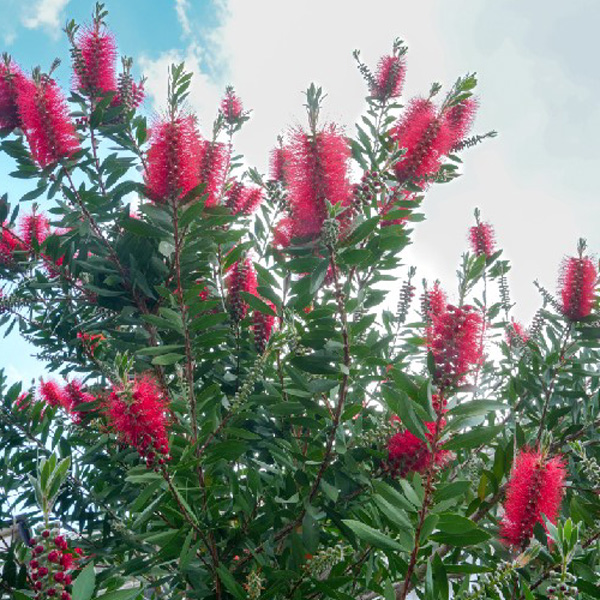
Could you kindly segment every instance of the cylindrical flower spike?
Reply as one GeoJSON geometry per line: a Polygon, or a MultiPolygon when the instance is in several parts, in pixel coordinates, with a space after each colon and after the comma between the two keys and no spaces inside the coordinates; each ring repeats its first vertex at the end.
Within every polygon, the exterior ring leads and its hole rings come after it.
{"type": "Polygon", "coordinates": [[[292,215],[293,237],[314,238],[319,235],[327,215],[326,201],[332,204],[350,205],[352,201],[352,192],[348,177],[348,162],[351,155],[347,141],[335,125],[329,125],[311,136],[299,129],[293,132],[289,147],[289,161],[287,170],[289,194],[289,203],[292,215]]]}
{"type": "MultiPolygon", "coordinates": [[[[253,314],[253,327],[254,341],[256,348],[259,353],[263,353],[270,338],[275,321],[275,316],[255,310],[253,314]]],[[[268,306],[275,312],[275,306],[269,301],[267,301],[268,306]]]]}
{"type": "Polygon", "coordinates": [[[34,160],[42,168],[52,165],[59,161],[70,157],[80,148],[79,141],[75,128],[70,118],[66,101],[62,92],[54,80],[47,76],[41,75],[34,80],[23,78],[18,89],[18,105],[21,122],[34,160]]]}
{"type": "Polygon", "coordinates": [[[63,389],[56,381],[52,380],[45,381],[42,379],[39,386],[39,391],[40,399],[50,406],[55,407],[61,406],[66,410],[70,410],[70,399],[63,389]]]}
{"type": "Polygon", "coordinates": [[[235,125],[243,115],[243,106],[241,100],[235,93],[233,87],[228,86],[220,106],[220,110],[226,123],[230,125],[235,125]]]}
{"type": "Polygon", "coordinates": [[[489,259],[494,254],[495,248],[495,237],[493,227],[488,223],[481,222],[469,229],[469,237],[474,254],[478,256],[484,256],[489,259]]]}
{"type": "Polygon", "coordinates": [[[375,98],[381,101],[386,101],[392,98],[400,96],[406,72],[406,66],[403,56],[394,55],[382,56],[379,62],[371,88],[371,95],[375,98]]]}
{"type": "Polygon", "coordinates": [[[470,98],[448,108],[440,115],[430,99],[417,98],[410,102],[404,114],[392,130],[392,136],[406,152],[402,159],[395,164],[395,175],[401,183],[414,179],[421,188],[427,187],[426,177],[433,175],[439,170],[443,156],[448,154],[456,144],[462,140],[468,131],[474,117],[477,104],[470,98]]]}
{"type": "Polygon", "coordinates": [[[262,190],[256,187],[248,188],[239,182],[235,182],[226,195],[226,204],[231,210],[234,215],[238,214],[251,215],[258,207],[262,200],[262,190]]]}
{"type": "Polygon", "coordinates": [[[117,90],[116,66],[117,49],[114,37],[101,23],[95,22],[91,27],[87,27],[80,31],[76,43],[79,53],[80,60],[75,60],[73,65],[75,78],[75,87],[92,95],[100,93],[113,92],[117,90]]]}
{"type": "Polygon", "coordinates": [[[470,97],[456,104],[448,109],[444,114],[444,118],[451,134],[453,147],[465,138],[468,133],[473,123],[479,104],[476,98],[470,97]]]}
{"type": "Polygon", "coordinates": [[[447,303],[447,298],[445,293],[440,286],[439,281],[435,281],[433,286],[431,289],[427,289],[423,295],[422,302],[423,315],[426,321],[431,322],[435,317],[439,317],[446,311],[447,303]]]}
{"type": "Polygon", "coordinates": [[[598,274],[595,264],[589,257],[582,256],[565,258],[561,267],[560,284],[561,288],[562,312],[567,318],[573,321],[581,320],[591,314],[595,301],[595,289],[598,278],[598,274]]]}
{"type": "Polygon", "coordinates": [[[214,206],[218,204],[226,178],[229,159],[229,153],[225,145],[221,143],[208,141],[202,141],[200,145],[200,162],[199,171],[200,183],[204,185],[203,193],[207,196],[205,203],[206,207],[214,206]]]}
{"type": "Polygon", "coordinates": [[[257,278],[251,258],[247,258],[234,263],[231,267],[227,276],[227,282],[228,293],[227,302],[233,321],[237,323],[244,319],[248,310],[248,304],[241,295],[241,291],[256,295],[257,291],[257,278]]]}
{"type": "Polygon", "coordinates": [[[289,158],[286,148],[282,147],[278,147],[271,150],[270,163],[270,175],[271,179],[285,184],[287,181],[287,171],[289,158]]]}
{"type": "Polygon", "coordinates": [[[50,233],[50,225],[46,216],[42,213],[37,213],[33,212],[23,216],[20,225],[20,236],[29,251],[41,245],[50,233]]]}
{"type": "Polygon", "coordinates": [[[145,458],[148,466],[153,466],[157,457],[159,464],[163,462],[168,455],[169,449],[167,433],[167,401],[157,382],[150,375],[138,376],[128,385],[114,387],[107,401],[108,415],[112,427],[123,442],[135,448],[141,456],[145,458]]]}
{"type": "Polygon", "coordinates": [[[463,382],[470,369],[481,361],[482,355],[481,339],[482,323],[482,316],[470,306],[455,307],[449,304],[443,313],[433,316],[432,323],[427,332],[427,344],[433,355],[435,362],[435,378],[440,387],[446,387],[463,382]]]}
{"type": "Polygon", "coordinates": [[[148,167],[146,177],[146,182],[151,198],[159,203],[184,197],[189,191],[199,185],[200,145],[200,138],[197,130],[195,117],[191,115],[185,115],[168,120],[164,120],[157,123],[152,127],[150,135],[150,148],[148,152],[148,167]]]}
{"type": "Polygon", "coordinates": [[[18,89],[24,77],[17,65],[12,63],[8,57],[4,62],[0,63],[0,129],[11,130],[21,126],[21,122],[18,108],[17,99],[18,89]]]}
{"type": "Polygon", "coordinates": [[[560,457],[547,458],[541,452],[532,450],[522,450],[517,458],[508,485],[504,507],[504,515],[501,525],[500,535],[507,543],[518,548],[524,548],[533,534],[533,529],[536,523],[544,524],[543,515],[553,523],[556,521],[563,493],[563,486],[566,473],[563,461],[560,457]]]}
{"type": "MultiPolygon", "coordinates": [[[[395,434],[388,442],[388,461],[391,471],[401,477],[405,477],[410,472],[423,473],[433,464],[439,467],[444,466],[450,459],[451,453],[439,446],[434,456],[425,441],[406,430],[395,434]]],[[[425,422],[427,428],[426,437],[430,443],[435,435],[436,422],[425,422]]],[[[445,419],[440,420],[440,431],[445,425],[445,419]]],[[[392,419],[401,422],[397,416],[392,419]]]]}
{"type": "Polygon", "coordinates": [[[12,230],[8,229],[4,223],[2,229],[0,236],[0,264],[1,264],[7,267],[13,267],[15,264],[15,252],[25,251],[25,248],[21,240],[12,230]]]}

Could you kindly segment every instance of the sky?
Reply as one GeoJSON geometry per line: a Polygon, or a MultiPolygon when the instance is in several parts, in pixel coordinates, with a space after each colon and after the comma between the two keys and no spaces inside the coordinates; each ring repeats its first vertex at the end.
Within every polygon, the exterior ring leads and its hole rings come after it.
{"type": "MultiPolygon", "coordinates": [[[[448,88],[460,74],[477,72],[480,107],[473,133],[498,130],[499,136],[463,153],[464,176],[447,185],[435,186],[428,192],[424,205],[427,220],[416,227],[413,245],[405,255],[406,263],[418,266],[417,278],[439,279],[451,293],[457,288],[455,275],[475,207],[494,225],[498,242],[513,265],[509,280],[517,318],[527,325],[541,301],[532,280],[554,291],[560,262],[566,254],[574,254],[578,237],[585,237],[593,253],[600,248],[600,210],[595,173],[600,157],[600,83],[594,58],[596,33],[600,28],[600,4],[595,0],[530,0],[526,2],[515,0],[429,0],[425,2],[398,0],[153,0],[106,0],[111,30],[115,33],[121,53],[134,57],[136,74],[148,76],[146,110],[150,116],[165,107],[167,66],[182,59],[194,74],[190,102],[208,136],[225,85],[232,84],[253,115],[237,139],[236,148],[245,155],[247,163],[265,172],[269,150],[288,126],[304,123],[303,91],[314,80],[328,93],[323,118],[342,124],[350,135],[364,106],[365,84],[356,69],[351,51],[360,48],[363,61],[374,66],[379,56],[390,51],[394,38],[401,37],[409,47],[404,99],[427,93],[434,80],[448,88]]],[[[46,70],[55,56],[63,60],[56,77],[66,89],[71,85],[67,38],[61,31],[67,19],[88,23],[94,4],[91,0],[0,0],[0,48],[6,49],[25,70],[39,64],[46,70]]],[[[0,362],[11,380],[39,377],[41,366],[29,357],[30,348],[14,334],[0,342],[0,362]]],[[[2,188],[14,202],[25,189],[2,176],[2,188]]],[[[0,158],[0,173],[10,171],[10,162],[0,158]]]]}

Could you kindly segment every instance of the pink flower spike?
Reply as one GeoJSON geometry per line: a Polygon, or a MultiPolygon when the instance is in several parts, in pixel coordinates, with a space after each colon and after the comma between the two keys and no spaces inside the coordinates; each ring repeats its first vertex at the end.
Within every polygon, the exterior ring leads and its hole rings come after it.
{"type": "Polygon", "coordinates": [[[229,86],[226,89],[225,95],[221,101],[220,110],[226,122],[230,125],[235,125],[243,115],[243,106],[241,100],[235,93],[233,87],[229,86]]]}
{"type": "Polygon", "coordinates": [[[406,72],[406,66],[403,56],[391,55],[384,56],[380,59],[374,81],[374,85],[371,88],[371,93],[373,97],[381,101],[385,101],[392,98],[400,96],[406,72]]]}
{"type": "Polygon", "coordinates": [[[469,237],[474,254],[478,256],[484,256],[489,259],[494,254],[495,248],[495,235],[492,226],[488,223],[479,223],[469,229],[469,237]]]}
{"type": "Polygon", "coordinates": [[[152,128],[150,134],[150,148],[148,152],[148,168],[146,178],[146,183],[151,197],[154,201],[162,203],[176,198],[180,199],[199,184],[200,146],[200,137],[197,129],[195,116],[187,115],[168,120],[159,121],[152,128]]]}
{"type": "Polygon", "coordinates": [[[564,463],[560,457],[546,458],[539,451],[529,450],[522,450],[516,460],[508,485],[504,507],[504,516],[501,524],[500,535],[505,542],[520,549],[524,548],[533,534],[534,524],[539,523],[545,527],[543,516],[555,524],[563,494],[564,481],[566,474],[564,463]]]}
{"type": "Polygon", "coordinates": [[[81,61],[74,61],[74,67],[75,87],[90,94],[113,92],[117,89],[116,69],[117,49],[114,37],[108,30],[96,22],[92,27],[87,27],[81,30],[77,38],[76,44],[80,51],[81,61]]]}
{"type": "Polygon", "coordinates": [[[67,104],[64,95],[53,79],[42,75],[38,81],[23,78],[18,88],[18,105],[20,118],[33,158],[38,165],[43,168],[50,166],[63,159],[69,158],[80,149],[79,140],[74,125],[70,118],[67,104]]]}
{"type": "Polygon", "coordinates": [[[157,454],[163,456],[168,455],[169,449],[167,433],[167,400],[155,379],[151,375],[135,376],[131,385],[114,387],[107,401],[108,417],[112,427],[123,442],[135,448],[146,461],[149,466],[153,465],[157,454]]]}
{"type": "Polygon", "coordinates": [[[288,178],[289,198],[292,220],[293,237],[314,239],[319,236],[327,213],[326,201],[332,204],[350,205],[352,201],[352,192],[348,177],[350,152],[348,142],[335,125],[331,124],[316,133],[314,138],[300,129],[293,130],[289,147],[289,162],[286,174],[288,178]]]}
{"type": "Polygon", "coordinates": [[[18,108],[17,99],[18,89],[24,77],[21,71],[17,65],[11,62],[7,63],[0,63],[0,129],[12,130],[21,126],[21,122],[18,108]]]}
{"type": "Polygon", "coordinates": [[[561,287],[562,311],[567,318],[573,321],[581,320],[591,314],[596,299],[595,290],[598,278],[598,273],[594,262],[588,257],[568,257],[562,262],[559,282],[561,287]]]}
{"type": "Polygon", "coordinates": [[[227,302],[232,318],[236,322],[241,322],[245,317],[248,310],[248,304],[241,294],[241,292],[246,292],[256,296],[257,292],[257,278],[251,258],[247,258],[233,264],[229,270],[226,281],[228,292],[227,302]]]}

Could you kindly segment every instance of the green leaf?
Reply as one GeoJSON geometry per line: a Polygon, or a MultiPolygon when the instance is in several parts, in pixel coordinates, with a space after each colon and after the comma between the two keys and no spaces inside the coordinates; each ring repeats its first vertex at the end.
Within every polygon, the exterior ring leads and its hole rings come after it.
{"type": "Polygon", "coordinates": [[[221,565],[216,569],[220,579],[229,592],[236,598],[240,600],[246,600],[247,594],[240,584],[237,583],[232,575],[224,565],[221,565]]]}
{"type": "Polygon", "coordinates": [[[90,600],[93,594],[95,586],[95,576],[94,563],[91,562],[81,571],[73,583],[72,600],[90,600]]]}
{"type": "Polygon", "coordinates": [[[328,270],[330,265],[329,257],[321,261],[317,266],[315,270],[312,272],[310,280],[309,293],[313,294],[320,288],[324,281],[328,270]]]}
{"type": "Polygon", "coordinates": [[[495,425],[497,426],[479,427],[475,428],[463,434],[456,435],[450,440],[444,444],[444,448],[448,450],[457,450],[461,449],[466,450],[475,448],[488,443],[496,437],[501,432],[506,428],[502,425],[495,425]]]}
{"type": "Polygon", "coordinates": [[[454,534],[443,532],[439,532],[433,533],[430,537],[430,539],[438,543],[461,547],[478,544],[491,538],[491,535],[482,529],[478,528],[474,528],[466,532],[454,534]]]}
{"type": "Polygon", "coordinates": [[[440,513],[437,525],[438,529],[447,533],[456,534],[469,531],[476,528],[476,524],[471,520],[461,515],[449,513],[440,513]]]}
{"type": "Polygon", "coordinates": [[[174,364],[184,359],[186,355],[174,353],[168,353],[157,356],[151,361],[153,365],[166,366],[174,364]]]}
{"type": "Polygon", "coordinates": [[[348,519],[344,519],[343,523],[350,528],[357,537],[371,545],[380,549],[395,552],[404,552],[405,550],[399,543],[377,530],[359,521],[348,519]]]}
{"type": "Polygon", "coordinates": [[[384,516],[385,516],[395,524],[401,528],[412,530],[413,527],[406,513],[401,509],[393,505],[380,495],[376,495],[372,498],[384,516]]]}
{"type": "Polygon", "coordinates": [[[271,307],[262,300],[255,295],[244,291],[240,292],[240,294],[242,297],[248,304],[251,308],[259,312],[267,315],[276,316],[276,314],[271,307]]]}
{"type": "Polygon", "coordinates": [[[343,246],[349,246],[354,245],[366,238],[377,228],[380,220],[380,216],[375,216],[359,224],[348,236],[343,242],[343,246]]]}
{"type": "Polygon", "coordinates": [[[95,600],[132,600],[138,596],[142,590],[142,588],[137,587],[135,588],[123,589],[110,592],[97,597],[95,600]]]}
{"type": "Polygon", "coordinates": [[[382,388],[383,397],[390,410],[398,416],[405,427],[414,435],[423,441],[427,441],[426,434],[427,430],[420,417],[416,414],[415,409],[416,405],[412,399],[402,390],[391,390],[388,385],[382,388]]]}
{"type": "Polygon", "coordinates": [[[436,503],[448,500],[465,494],[471,486],[471,482],[466,480],[459,480],[461,481],[456,481],[443,485],[438,486],[434,494],[434,499],[436,503]]]}
{"type": "Polygon", "coordinates": [[[508,410],[510,406],[502,402],[491,400],[475,400],[473,401],[459,404],[449,411],[448,410],[448,415],[457,416],[466,416],[470,417],[475,416],[482,415],[501,410],[508,410]]]}

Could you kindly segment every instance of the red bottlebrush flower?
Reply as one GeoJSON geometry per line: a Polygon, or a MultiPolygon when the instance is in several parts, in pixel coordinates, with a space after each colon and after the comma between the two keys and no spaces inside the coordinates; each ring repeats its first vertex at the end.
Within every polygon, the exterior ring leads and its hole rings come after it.
{"type": "Polygon", "coordinates": [[[82,404],[93,402],[96,398],[91,394],[84,391],[81,382],[74,380],[65,385],[64,389],[64,393],[68,402],[69,408],[71,412],[75,412],[74,417],[75,421],[79,421],[79,415],[76,414],[82,404]]]}
{"type": "MultiPolygon", "coordinates": [[[[424,473],[432,463],[440,467],[446,465],[452,454],[448,451],[438,448],[434,457],[425,442],[407,430],[396,434],[388,440],[388,461],[393,473],[403,477],[411,472],[424,473]]],[[[436,422],[426,422],[427,431],[426,436],[428,441],[432,442],[435,432],[436,422]]],[[[441,419],[440,428],[445,427],[445,420],[441,419]]],[[[395,416],[393,420],[400,422],[399,418],[395,416]]]]}
{"type": "Polygon", "coordinates": [[[563,494],[563,486],[566,473],[564,463],[560,457],[546,458],[539,451],[529,450],[522,450],[517,458],[508,484],[504,506],[504,516],[501,524],[500,535],[505,542],[519,548],[525,547],[533,533],[533,529],[536,523],[545,524],[542,515],[555,524],[563,494]]]}
{"type": "Polygon", "coordinates": [[[225,145],[221,143],[206,141],[202,141],[200,147],[200,183],[204,184],[203,194],[207,195],[205,206],[210,207],[218,204],[227,173],[229,158],[229,153],[225,145]]]}
{"type": "Polygon", "coordinates": [[[257,293],[257,278],[251,258],[246,258],[245,260],[234,263],[231,267],[228,274],[227,279],[228,296],[227,301],[232,318],[236,322],[240,322],[245,318],[248,308],[248,304],[241,296],[241,291],[256,295],[257,293]]]}
{"type": "Polygon", "coordinates": [[[70,409],[70,401],[68,396],[60,385],[56,381],[52,380],[45,381],[41,379],[39,387],[39,393],[41,400],[45,402],[48,405],[54,407],[60,406],[68,410],[70,409]]]}
{"type": "Polygon", "coordinates": [[[471,367],[479,363],[482,357],[481,334],[483,325],[481,315],[469,306],[455,307],[449,304],[442,313],[433,316],[432,323],[427,332],[427,344],[434,357],[436,370],[435,378],[442,387],[462,382],[471,367]]]}
{"type": "Polygon", "coordinates": [[[326,200],[332,204],[350,205],[352,200],[352,192],[348,177],[348,164],[350,152],[347,140],[332,123],[320,131],[313,138],[300,129],[294,131],[289,148],[288,182],[289,192],[289,202],[292,215],[293,237],[314,238],[320,234],[327,212],[326,200]]]}
{"type": "Polygon", "coordinates": [[[236,124],[243,115],[243,106],[241,100],[235,93],[233,87],[229,86],[226,89],[225,95],[221,101],[220,110],[226,122],[230,125],[236,124]]]}
{"type": "Polygon", "coordinates": [[[426,320],[431,322],[433,318],[438,317],[446,311],[447,299],[445,292],[440,287],[439,281],[436,281],[431,289],[425,291],[422,297],[422,307],[423,314],[426,320]]]}
{"type": "Polygon", "coordinates": [[[273,240],[274,247],[284,248],[289,246],[294,235],[293,232],[293,220],[289,217],[281,218],[274,229],[273,240]]]}
{"type": "Polygon", "coordinates": [[[20,225],[20,236],[26,246],[27,250],[33,250],[38,247],[43,243],[50,233],[50,225],[46,216],[42,213],[31,213],[22,217],[20,225]]]}
{"type": "Polygon", "coordinates": [[[132,384],[124,387],[114,387],[108,399],[108,414],[111,425],[123,442],[137,449],[141,457],[145,457],[149,466],[153,464],[155,454],[168,455],[169,450],[167,432],[166,399],[157,382],[150,375],[136,376],[132,384]]]}
{"type": "Polygon", "coordinates": [[[381,101],[386,101],[391,98],[400,96],[406,72],[406,66],[403,57],[395,55],[384,56],[380,59],[371,90],[371,95],[375,98],[381,101]]]}
{"type": "Polygon", "coordinates": [[[146,177],[146,182],[151,198],[158,202],[164,202],[185,196],[191,190],[199,185],[200,139],[196,124],[196,119],[192,114],[165,121],[157,122],[150,131],[150,148],[148,152],[148,167],[146,177]]]}
{"type": "Polygon", "coordinates": [[[271,179],[285,184],[287,181],[287,171],[289,158],[287,149],[282,147],[278,147],[271,150],[270,163],[270,175],[271,179]]]}
{"type": "Polygon", "coordinates": [[[506,340],[509,345],[520,344],[526,344],[529,340],[529,336],[526,331],[522,324],[512,319],[510,323],[507,325],[506,332],[506,340]]]}
{"type": "MultiPolygon", "coordinates": [[[[253,314],[253,327],[254,341],[256,348],[259,353],[263,353],[270,338],[273,326],[275,322],[275,316],[271,314],[268,314],[255,310],[253,314]]],[[[267,301],[268,306],[275,312],[275,307],[272,302],[267,301]]]]}
{"type": "Polygon", "coordinates": [[[12,130],[21,126],[20,118],[17,101],[17,97],[18,89],[24,77],[19,68],[13,63],[2,63],[0,66],[0,129],[12,130]]]}
{"type": "Polygon", "coordinates": [[[566,257],[563,262],[561,268],[560,282],[562,303],[562,313],[572,321],[580,320],[590,315],[594,306],[595,298],[595,291],[598,275],[594,262],[588,257],[566,257]]]}
{"type": "Polygon", "coordinates": [[[144,82],[143,80],[138,83],[134,82],[130,75],[128,73],[119,75],[119,82],[117,90],[111,102],[111,106],[123,106],[128,110],[133,110],[142,104],[145,96],[144,82]]]}
{"type": "Polygon", "coordinates": [[[478,107],[478,102],[476,98],[470,97],[454,105],[445,112],[444,117],[452,138],[452,147],[464,139],[469,132],[475,117],[478,107]]]}
{"type": "Polygon", "coordinates": [[[90,94],[103,93],[117,91],[116,69],[117,49],[115,40],[113,35],[97,22],[91,27],[85,28],[79,33],[76,44],[79,50],[80,60],[75,60],[73,65],[75,78],[75,85],[77,89],[81,89],[90,94]]]}
{"type": "Polygon", "coordinates": [[[24,78],[18,88],[18,104],[21,121],[33,158],[40,167],[44,168],[57,162],[62,159],[69,158],[80,148],[79,141],[74,125],[70,118],[66,101],[62,92],[53,79],[43,76],[39,81],[24,78]]]}
{"type": "Polygon", "coordinates": [[[469,229],[469,237],[474,254],[478,256],[484,256],[489,259],[494,253],[495,249],[495,237],[493,227],[488,223],[481,222],[469,229]]]}
{"type": "MultiPolygon", "coordinates": [[[[456,133],[451,127],[447,118],[439,117],[435,107],[431,100],[417,98],[410,102],[406,111],[391,132],[392,136],[406,152],[402,159],[396,163],[394,169],[398,179],[401,183],[414,178],[418,180],[434,174],[439,170],[441,163],[441,158],[450,151],[456,140],[456,133]]],[[[427,187],[427,181],[417,182],[423,188],[427,187]]]]}
{"type": "Polygon", "coordinates": [[[226,204],[231,210],[234,215],[241,213],[245,215],[249,215],[256,210],[261,202],[263,197],[261,189],[256,187],[252,188],[248,188],[236,181],[226,195],[226,204]]]}
{"type": "Polygon", "coordinates": [[[2,230],[0,238],[0,264],[7,266],[12,266],[15,261],[14,253],[26,250],[21,240],[9,229],[2,223],[2,230]]]}

